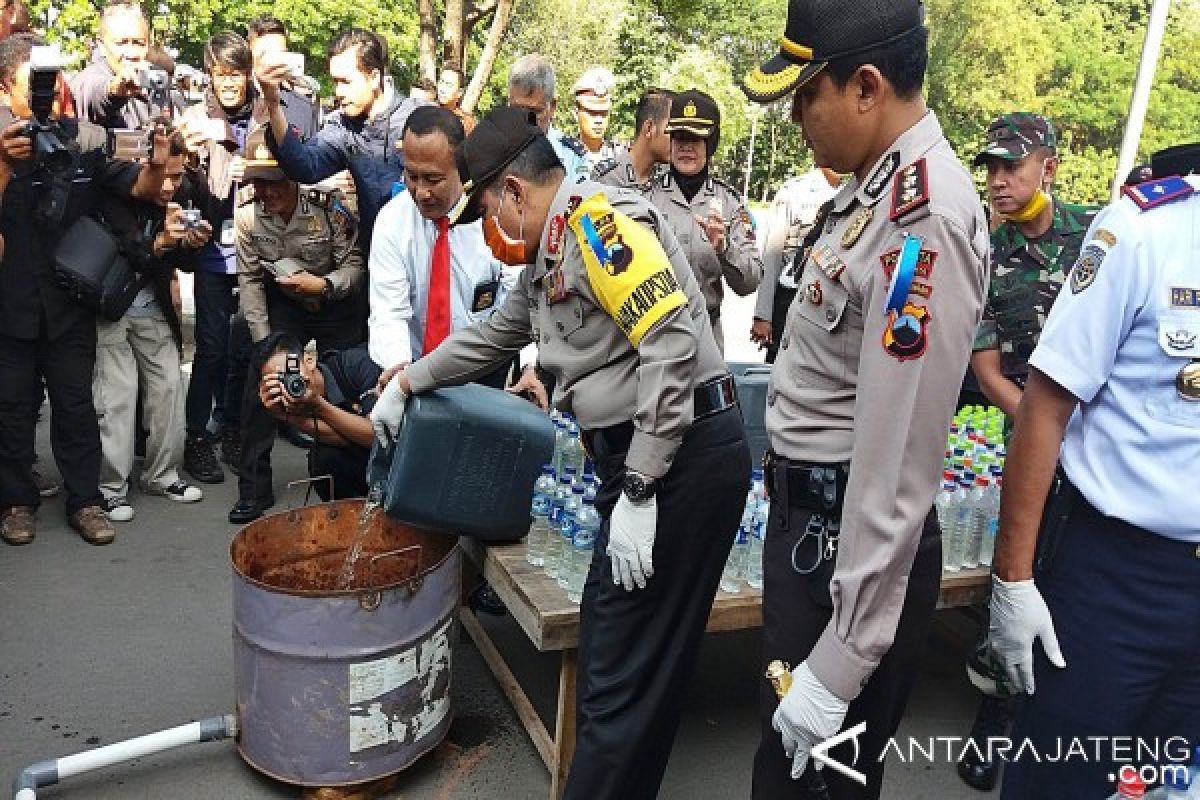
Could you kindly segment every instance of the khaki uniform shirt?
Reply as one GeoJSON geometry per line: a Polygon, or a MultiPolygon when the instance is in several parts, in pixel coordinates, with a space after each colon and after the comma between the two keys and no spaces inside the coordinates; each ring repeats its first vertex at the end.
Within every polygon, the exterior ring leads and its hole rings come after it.
{"type": "Polygon", "coordinates": [[[575,415],[584,429],[593,430],[632,420],[635,430],[625,465],[654,478],[666,475],[693,416],[693,389],[728,372],[712,337],[704,300],[672,230],[662,215],[634,192],[567,180],[562,183],[549,210],[535,262],[526,267],[501,307],[483,323],[453,333],[436,350],[406,370],[414,393],[466,382],[493,370],[494,365],[531,342],[537,343],[539,364],[556,378],[554,403],[575,415]]]}
{"type": "Polygon", "coordinates": [[[644,181],[640,180],[632,160],[631,152],[627,148],[614,157],[600,162],[594,168],[591,175],[593,181],[609,186],[639,190],[644,192],[649,190],[651,183],[660,179],[667,170],[666,166],[662,164],[656,164],[650,176],[644,181]]]}
{"type": "Polygon", "coordinates": [[[738,296],[748,295],[757,289],[763,273],[763,263],[759,252],[752,220],[739,195],[722,182],[710,178],[689,203],[667,170],[646,192],[646,197],[659,209],[672,225],[703,292],[718,345],[723,349],[723,337],[720,332],[719,315],[724,292],[723,278],[738,296]],[[716,210],[726,221],[726,244],[721,254],[714,249],[696,218],[707,216],[716,210]]]}
{"type": "Polygon", "coordinates": [[[271,332],[264,281],[274,280],[274,264],[283,258],[291,258],[311,274],[326,278],[333,287],[326,298],[285,292],[289,297],[310,311],[320,311],[324,302],[342,300],[361,290],[366,279],[362,256],[356,245],[357,227],[350,213],[341,207],[334,195],[321,191],[301,188],[298,204],[289,222],[267,212],[251,192],[241,198],[235,213],[236,247],[241,307],[255,342],[265,339],[271,332]]]}
{"type": "Polygon", "coordinates": [[[862,183],[853,177],[838,192],[823,231],[805,260],[768,391],[766,423],[772,450],[789,459],[821,463],[851,463],[832,589],[833,615],[807,662],[825,686],[844,699],[854,699],[892,644],[905,593],[906,580],[940,479],[947,432],[983,308],[988,274],[988,229],[971,178],[946,141],[934,114],[930,112],[899,138],[862,183]],[[921,240],[913,281],[899,311],[888,311],[891,280],[907,233],[921,240]]]}

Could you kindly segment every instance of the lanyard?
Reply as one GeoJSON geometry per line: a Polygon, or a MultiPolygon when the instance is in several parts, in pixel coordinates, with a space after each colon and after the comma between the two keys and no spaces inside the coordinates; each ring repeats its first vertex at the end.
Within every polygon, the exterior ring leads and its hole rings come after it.
{"type": "Polygon", "coordinates": [[[902,312],[912,284],[923,243],[922,239],[906,232],[887,295],[887,303],[884,310],[885,314],[895,311],[898,315],[902,312]]]}

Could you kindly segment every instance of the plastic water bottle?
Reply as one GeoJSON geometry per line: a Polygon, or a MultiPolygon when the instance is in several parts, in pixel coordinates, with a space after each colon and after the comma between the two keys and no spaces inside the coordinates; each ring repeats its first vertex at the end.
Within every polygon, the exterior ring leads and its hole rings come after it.
{"type": "Polygon", "coordinates": [[[573,470],[567,469],[560,477],[555,492],[555,503],[551,514],[548,530],[544,558],[543,571],[550,578],[557,578],[561,559],[561,529],[563,522],[563,510],[571,494],[571,489],[574,478],[573,470]]]}
{"type": "Polygon", "coordinates": [[[577,517],[583,504],[584,488],[582,484],[577,482],[572,489],[571,496],[565,501],[561,515],[560,528],[559,556],[560,560],[556,576],[556,580],[560,588],[566,590],[568,586],[573,552],[573,541],[577,523],[577,517]]]}
{"type": "Polygon", "coordinates": [[[992,475],[986,495],[987,509],[987,519],[981,544],[979,562],[981,566],[990,567],[993,559],[998,531],[1002,479],[998,466],[992,466],[992,475]]]}
{"type": "Polygon", "coordinates": [[[935,499],[935,508],[942,533],[942,562],[943,572],[952,572],[958,569],[957,563],[954,559],[952,544],[952,533],[954,521],[957,486],[953,470],[946,470],[943,474],[943,480],[942,485],[935,499]]]}
{"type": "Polygon", "coordinates": [[[527,551],[527,562],[539,568],[544,565],[550,516],[553,509],[557,484],[554,478],[554,469],[551,463],[542,466],[542,473],[535,483],[531,508],[531,527],[526,539],[527,551]]]}
{"type": "Polygon", "coordinates": [[[554,420],[555,432],[555,441],[552,461],[554,468],[554,473],[556,478],[561,479],[563,475],[564,459],[564,454],[567,436],[566,424],[561,420],[554,420]]]}
{"type": "Polygon", "coordinates": [[[578,475],[583,476],[587,459],[586,452],[582,442],[579,429],[576,423],[572,422],[567,425],[567,436],[564,446],[563,460],[565,466],[573,467],[578,475]]]}
{"type": "Polygon", "coordinates": [[[588,500],[586,491],[584,501],[577,516],[573,540],[570,576],[567,589],[568,599],[574,603],[580,603],[592,559],[595,542],[600,531],[602,522],[600,514],[588,500]]]}
{"type": "Polygon", "coordinates": [[[755,505],[751,527],[749,531],[749,548],[746,555],[745,579],[748,586],[755,589],[761,589],[763,585],[763,561],[766,531],[766,521],[769,514],[769,500],[762,496],[755,505]]]}
{"type": "Polygon", "coordinates": [[[969,512],[963,551],[962,564],[963,568],[974,568],[980,565],[980,556],[988,520],[990,505],[988,497],[989,481],[987,477],[980,475],[976,480],[968,495],[969,512]]]}
{"type": "Polygon", "coordinates": [[[734,542],[722,572],[720,583],[720,589],[727,593],[739,593],[741,588],[740,581],[744,567],[744,555],[748,545],[745,529],[740,526],[734,536],[734,542]]]}

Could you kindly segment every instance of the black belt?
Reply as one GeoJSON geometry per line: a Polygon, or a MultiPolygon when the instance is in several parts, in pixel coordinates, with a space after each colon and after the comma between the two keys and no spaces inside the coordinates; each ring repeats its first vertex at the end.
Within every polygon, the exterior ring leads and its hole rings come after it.
{"type": "Polygon", "coordinates": [[[764,475],[768,491],[774,496],[786,481],[786,501],[789,507],[809,510],[840,519],[849,472],[849,463],[822,464],[789,460],[768,450],[763,459],[764,475]]]}
{"type": "MultiPolygon", "coordinates": [[[[693,423],[735,407],[738,403],[735,378],[731,375],[727,374],[709,381],[694,390],[694,400],[693,423]]],[[[596,439],[603,439],[605,451],[609,453],[627,452],[635,430],[631,420],[608,427],[585,431],[582,439],[589,454],[594,458],[596,439]]]]}

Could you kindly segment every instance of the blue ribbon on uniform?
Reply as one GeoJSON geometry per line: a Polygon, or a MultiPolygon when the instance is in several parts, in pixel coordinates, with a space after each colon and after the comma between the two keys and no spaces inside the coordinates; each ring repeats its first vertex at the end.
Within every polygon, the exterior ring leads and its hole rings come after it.
{"type": "Polygon", "coordinates": [[[580,217],[580,225],[591,248],[595,254],[598,261],[602,264],[608,263],[611,260],[609,252],[601,239],[595,226],[590,217],[585,214],[580,217]]]}
{"type": "Polygon", "coordinates": [[[912,285],[923,242],[919,237],[906,233],[894,273],[884,313],[895,311],[898,315],[902,312],[912,285]]]}

